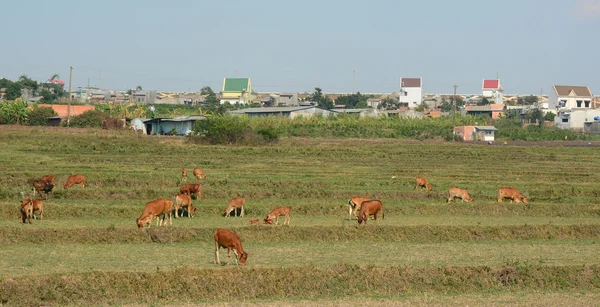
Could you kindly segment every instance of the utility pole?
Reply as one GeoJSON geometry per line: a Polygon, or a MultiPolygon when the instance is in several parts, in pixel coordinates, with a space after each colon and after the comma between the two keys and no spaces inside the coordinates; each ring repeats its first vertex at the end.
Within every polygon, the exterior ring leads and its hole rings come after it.
{"type": "Polygon", "coordinates": [[[69,96],[68,100],[67,119],[67,126],[69,126],[70,122],[70,111],[72,96],[72,76],[73,68],[74,67],[70,66],[69,85],[69,96]]]}
{"type": "MultiPolygon", "coordinates": [[[[453,100],[453,109],[454,107],[453,116],[453,137],[455,132],[454,130],[455,128],[456,114],[456,106],[457,102],[456,97],[456,90],[458,86],[459,85],[455,85],[457,84],[453,85],[454,89],[453,100]]],[[[453,138],[454,140],[454,137],[453,138]]]]}
{"type": "Polygon", "coordinates": [[[356,93],[355,92],[355,70],[353,70],[353,81],[352,90],[352,94],[356,93]]]}

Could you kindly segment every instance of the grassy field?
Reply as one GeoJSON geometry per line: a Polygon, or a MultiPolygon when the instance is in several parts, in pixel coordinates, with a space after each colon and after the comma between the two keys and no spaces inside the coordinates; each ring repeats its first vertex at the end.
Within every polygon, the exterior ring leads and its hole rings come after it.
{"type": "Polygon", "coordinates": [[[330,139],[288,138],[267,146],[198,146],[178,137],[151,137],[124,132],[88,129],[40,128],[0,126],[0,272],[0,304],[15,305],[200,304],[354,305],[357,298],[370,305],[447,305],[498,305],[511,304],[542,305],[546,302],[588,305],[600,296],[600,188],[600,155],[596,146],[555,143],[493,146],[432,141],[381,139],[330,139]],[[202,199],[196,201],[197,217],[174,219],[173,226],[140,230],[134,225],[146,202],[159,198],[172,198],[181,184],[181,168],[201,167],[208,176],[203,182],[202,199]],[[45,206],[44,219],[25,226],[19,222],[17,209],[21,192],[30,193],[32,180],[53,173],[58,183],[45,206]],[[249,255],[247,267],[217,266],[212,263],[214,251],[212,232],[221,227],[237,231],[249,255]],[[347,199],[358,194],[382,200],[386,219],[358,226],[356,220],[348,221],[347,199]],[[250,219],[262,219],[273,207],[283,205],[292,207],[291,226],[248,225],[250,219]],[[502,186],[516,187],[529,198],[529,204],[496,203],[496,190],[502,186]],[[231,197],[246,196],[246,217],[226,217],[220,216],[231,197]],[[475,202],[446,204],[446,191],[451,186],[466,187],[475,202]],[[86,174],[89,186],[62,189],[67,176],[78,173],[86,174]],[[414,178],[419,175],[430,179],[434,191],[414,190],[414,178]],[[32,283],[38,286],[29,296],[21,295],[32,283]]]}

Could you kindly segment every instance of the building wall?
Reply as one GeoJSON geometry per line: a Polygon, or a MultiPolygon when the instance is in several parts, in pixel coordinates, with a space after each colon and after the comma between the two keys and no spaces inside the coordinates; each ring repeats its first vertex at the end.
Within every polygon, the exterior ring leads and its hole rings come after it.
{"type": "Polygon", "coordinates": [[[460,136],[463,141],[472,141],[475,130],[475,126],[460,126],[454,128],[454,134],[460,136]]]}
{"type": "Polygon", "coordinates": [[[583,129],[585,122],[590,122],[594,121],[594,117],[600,116],[600,109],[589,109],[583,110],[580,109],[569,112],[559,113],[555,118],[555,126],[565,129],[583,129]],[[568,118],[568,122],[563,122],[562,119],[564,118],[568,118]]]}
{"type": "Polygon", "coordinates": [[[408,107],[412,109],[416,107],[422,103],[423,97],[423,92],[422,87],[417,88],[411,87],[404,87],[406,88],[402,88],[399,99],[400,104],[401,103],[408,103],[408,107]]]}
{"type": "Polygon", "coordinates": [[[335,113],[327,110],[325,110],[314,108],[310,108],[310,109],[295,111],[291,112],[289,117],[291,118],[304,117],[311,117],[316,115],[329,116],[329,115],[333,116],[337,115],[335,113]]]}

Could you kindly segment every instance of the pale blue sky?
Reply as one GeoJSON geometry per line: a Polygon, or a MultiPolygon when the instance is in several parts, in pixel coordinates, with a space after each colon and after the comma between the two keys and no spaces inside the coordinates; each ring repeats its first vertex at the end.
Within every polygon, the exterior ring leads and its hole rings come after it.
{"type": "Polygon", "coordinates": [[[56,72],[68,83],[69,64],[74,67],[73,86],[86,86],[89,78],[91,84],[105,88],[125,89],[141,85],[146,89],[173,91],[197,90],[207,85],[219,92],[224,77],[251,77],[254,88],[260,92],[281,91],[310,91],[317,86],[328,92],[352,92],[353,70],[356,76],[356,90],[367,93],[399,91],[399,77],[423,77],[425,93],[451,93],[453,84],[459,85],[458,93],[478,93],[484,78],[494,79],[498,73],[507,94],[548,93],[552,84],[588,85],[595,94],[600,93],[600,0],[516,0],[494,1],[471,0],[441,1],[426,0],[414,1],[373,0],[369,1],[305,1],[257,0],[202,1],[184,0],[160,1],[107,0],[103,1],[22,1],[3,1],[1,6],[0,25],[4,29],[0,51],[0,77],[15,79],[22,73],[42,82],[56,72]]]}

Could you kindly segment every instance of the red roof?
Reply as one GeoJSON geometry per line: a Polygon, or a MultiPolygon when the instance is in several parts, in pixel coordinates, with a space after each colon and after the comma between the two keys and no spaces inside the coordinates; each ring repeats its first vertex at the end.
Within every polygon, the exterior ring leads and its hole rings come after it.
{"type": "Polygon", "coordinates": [[[485,80],[484,78],[483,83],[483,89],[499,89],[500,87],[500,81],[498,80],[485,80]]]}

